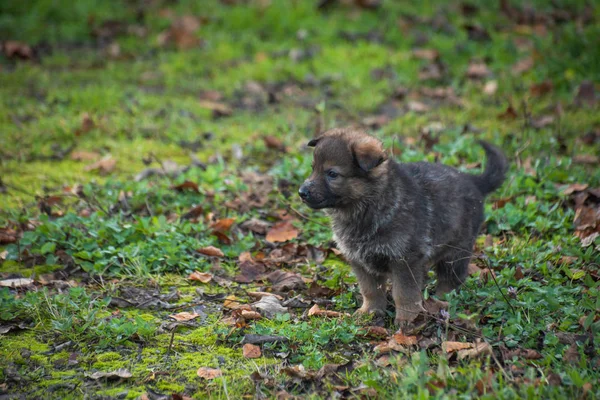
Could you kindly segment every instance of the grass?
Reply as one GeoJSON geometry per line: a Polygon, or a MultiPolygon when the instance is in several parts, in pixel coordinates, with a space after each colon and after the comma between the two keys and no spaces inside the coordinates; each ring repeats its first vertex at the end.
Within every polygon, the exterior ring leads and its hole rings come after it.
{"type": "MultiPolygon", "coordinates": [[[[334,392],[346,397],[419,398],[566,398],[599,396],[598,374],[600,238],[585,246],[576,234],[575,194],[564,194],[564,188],[576,183],[600,187],[598,167],[600,116],[597,105],[578,104],[577,93],[583,81],[600,82],[600,54],[595,50],[600,24],[587,18],[598,14],[597,6],[574,1],[530,3],[538,22],[518,24],[495,3],[472,1],[478,12],[467,15],[458,2],[387,2],[373,11],[342,3],[320,12],[313,1],[249,1],[230,6],[215,0],[147,3],[81,1],[76,4],[38,0],[32,5],[11,1],[0,4],[0,36],[30,44],[36,56],[31,60],[0,59],[0,233],[18,232],[19,242],[0,244],[0,278],[34,278],[34,286],[0,289],[0,390],[24,398],[66,398],[101,397],[138,398],[148,392],[204,398],[276,397],[278,392],[321,399],[334,392]],[[243,304],[255,302],[247,292],[270,289],[269,280],[240,284],[230,281],[245,269],[239,255],[249,251],[255,259],[302,247],[323,257],[293,256],[265,264],[268,272],[282,268],[317,284],[320,292],[297,288],[283,294],[342,313],[352,313],[359,303],[357,285],[347,264],[331,251],[331,234],[326,216],[302,206],[294,191],[310,172],[311,152],[304,145],[318,130],[381,118],[370,128],[402,162],[439,161],[476,174],[483,155],[475,140],[483,137],[503,147],[512,162],[508,181],[486,203],[486,221],[472,261],[483,271],[472,275],[460,292],[447,295],[449,316],[432,318],[416,334],[419,346],[405,346],[383,355],[374,350],[386,338],[367,333],[374,322],[350,317],[307,316],[306,308],[290,308],[288,313],[230,326],[225,319],[237,313],[223,306],[229,294],[243,304]],[[300,234],[287,243],[267,244],[264,235],[242,227],[253,218],[276,224],[286,210],[300,234]],[[200,18],[200,29],[184,37],[199,43],[186,50],[158,40],[175,17],[184,15],[200,18]],[[473,343],[481,339],[492,345],[492,354],[461,359],[443,350],[442,341],[473,343]],[[287,341],[262,344],[260,359],[244,358],[241,342],[246,334],[284,336],[287,341]],[[436,49],[444,71],[438,79],[419,78],[432,61],[415,56],[414,48],[436,49]],[[176,176],[153,176],[138,181],[133,178],[149,166],[162,172],[168,159],[190,168],[176,176]],[[482,79],[466,77],[472,59],[484,60],[489,72],[482,79]],[[93,380],[89,375],[123,368],[131,372],[131,378],[93,380]],[[223,377],[205,381],[196,374],[200,367],[221,368],[223,377]],[[488,33],[490,40],[470,40],[465,25],[478,25],[488,33]],[[185,310],[200,316],[177,327],[169,316],[185,310]],[[198,254],[197,249],[215,245],[225,254],[217,260],[198,254]],[[105,172],[85,167],[108,156],[117,162],[105,172]],[[193,271],[210,272],[214,279],[206,285],[186,278],[193,271]],[[232,115],[217,117],[205,99],[230,107],[232,115]],[[233,227],[215,235],[215,221],[234,218],[233,227]],[[531,87],[549,81],[551,89],[540,95],[531,87]],[[530,57],[534,65],[519,72],[514,66],[530,57]],[[179,191],[172,188],[186,181],[198,186],[179,191]],[[196,206],[203,207],[196,217],[182,217],[196,206]],[[206,166],[191,165],[191,154],[206,166]]],[[[392,314],[384,321],[388,336],[394,332],[392,314]]]]}

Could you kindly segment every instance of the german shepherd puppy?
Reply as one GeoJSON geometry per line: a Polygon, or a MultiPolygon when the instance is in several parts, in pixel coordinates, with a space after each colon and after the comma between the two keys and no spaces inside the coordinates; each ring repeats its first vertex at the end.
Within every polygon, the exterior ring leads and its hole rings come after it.
{"type": "Polygon", "coordinates": [[[487,164],[482,175],[465,174],[449,166],[424,162],[412,163],[399,163],[388,158],[381,142],[363,131],[347,128],[329,130],[309,142],[308,146],[315,147],[312,173],[299,189],[299,194],[305,204],[314,209],[324,209],[331,218],[334,237],[339,249],[349,261],[357,277],[363,302],[357,313],[375,313],[383,315],[386,307],[386,278],[392,278],[392,294],[396,310],[395,322],[401,326],[412,321],[423,311],[422,292],[426,275],[430,266],[434,266],[437,274],[437,294],[443,294],[459,287],[467,277],[467,270],[475,240],[484,219],[484,197],[500,187],[506,177],[507,161],[501,150],[483,141],[479,142],[487,154],[487,164]]]}

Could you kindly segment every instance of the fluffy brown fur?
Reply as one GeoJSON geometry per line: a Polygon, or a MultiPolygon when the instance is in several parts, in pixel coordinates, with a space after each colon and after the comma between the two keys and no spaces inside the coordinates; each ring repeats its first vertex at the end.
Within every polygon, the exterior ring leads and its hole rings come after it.
{"type": "Polygon", "coordinates": [[[310,141],[309,146],[315,146],[313,172],[300,188],[299,193],[305,203],[315,209],[325,209],[331,219],[335,242],[351,264],[358,280],[363,300],[359,313],[383,313],[386,306],[385,282],[388,277],[392,282],[392,295],[396,309],[396,323],[402,323],[413,320],[422,310],[422,292],[427,271],[430,266],[435,266],[437,277],[437,293],[442,294],[459,287],[465,279],[473,245],[483,220],[483,203],[485,196],[500,186],[504,180],[507,164],[506,158],[499,149],[485,142],[480,142],[487,155],[487,164],[483,175],[470,175],[444,165],[420,162],[402,164],[388,158],[380,141],[362,131],[353,129],[333,129],[310,141]]]}

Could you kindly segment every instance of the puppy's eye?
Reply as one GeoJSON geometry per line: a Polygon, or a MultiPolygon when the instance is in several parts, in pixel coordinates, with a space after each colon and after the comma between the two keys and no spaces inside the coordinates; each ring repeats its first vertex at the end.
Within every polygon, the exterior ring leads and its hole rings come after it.
{"type": "Polygon", "coordinates": [[[328,178],[333,179],[337,178],[339,175],[339,173],[333,170],[328,170],[326,173],[328,178]]]}

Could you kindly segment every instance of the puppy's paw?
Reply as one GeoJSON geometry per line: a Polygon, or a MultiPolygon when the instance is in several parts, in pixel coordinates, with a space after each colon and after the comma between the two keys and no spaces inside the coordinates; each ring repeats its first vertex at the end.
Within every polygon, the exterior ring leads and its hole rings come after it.
{"type": "Polygon", "coordinates": [[[400,308],[396,308],[396,312],[395,323],[400,328],[406,327],[416,319],[421,313],[425,313],[426,311],[421,302],[408,306],[400,308]]]}
{"type": "Polygon", "coordinates": [[[354,315],[370,315],[370,314],[374,315],[378,317],[382,317],[385,316],[385,310],[381,308],[377,307],[373,307],[365,304],[363,304],[360,308],[355,311],[354,315]]]}

